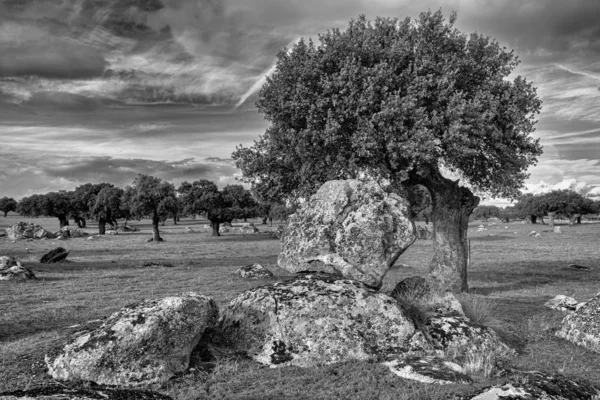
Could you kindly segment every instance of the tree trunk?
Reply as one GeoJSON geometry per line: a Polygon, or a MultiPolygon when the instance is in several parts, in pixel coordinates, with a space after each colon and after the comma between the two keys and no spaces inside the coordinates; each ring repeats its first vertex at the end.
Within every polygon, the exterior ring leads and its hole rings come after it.
{"type": "Polygon", "coordinates": [[[549,225],[550,227],[554,227],[554,218],[556,213],[554,212],[548,212],[549,221],[549,225]]]}
{"type": "Polygon", "coordinates": [[[531,224],[536,224],[537,220],[537,216],[533,215],[532,216],[531,214],[529,219],[531,224]]]}
{"type": "Polygon", "coordinates": [[[269,217],[269,226],[272,227],[273,219],[272,217],[269,217]]]}
{"type": "Polygon", "coordinates": [[[577,215],[576,218],[576,224],[581,224],[582,222],[581,218],[583,217],[581,215],[577,215]]]}
{"type": "Polygon", "coordinates": [[[6,219],[8,212],[7,211],[4,211],[4,216],[6,219]]]}
{"type": "Polygon", "coordinates": [[[211,221],[212,233],[211,237],[212,236],[221,236],[219,232],[219,230],[220,222],[216,221],[211,221]]]}
{"type": "Polygon", "coordinates": [[[457,181],[453,181],[442,176],[439,171],[435,170],[427,177],[419,177],[417,183],[421,184],[429,190],[432,201],[432,211],[434,256],[430,264],[430,275],[441,283],[444,288],[456,293],[468,291],[467,276],[467,269],[468,249],[467,234],[469,218],[473,211],[479,203],[479,197],[475,196],[468,188],[460,187],[457,181]]]}
{"type": "Polygon", "coordinates": [[[153,241],[155,242],[159,242],[163,240],[160,236],[159,231],[159,227],[158,225],[160,221],[160,219],[156,212],[155,212],[152,219],[153,237],[153,241]]]}
{"type": "Polygon", "coordinates": [[[178,217],[176,216],[173,217],[174,225],[177,225],[178,217]]]}
{"type": "Polygon", "coordinates": [[[104,235],[106,232],[106,221],[104,218],[100,218],[98,222],[98,224],[99,234],[104,235]]]}
{"type": "Polygon", "coordinates": [[[64,215],[62,216],[58,216],[60,227],[61,230],[64,226],[68,226],[69,224],[68,219],[64,215]]]}

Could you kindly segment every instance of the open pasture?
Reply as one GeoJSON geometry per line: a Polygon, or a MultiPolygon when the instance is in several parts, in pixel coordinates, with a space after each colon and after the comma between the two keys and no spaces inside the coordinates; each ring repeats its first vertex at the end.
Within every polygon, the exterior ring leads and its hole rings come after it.
{"type": "MultiPolygon", "coordinates": [[[[149,221],[131,221],[142,231],[93,239],[15,241],[0,237],[0,255],[15,256],[36,274],[38,280],[27,282],[0,282],[0,392],[48,384],[52,379],[45,375],[44,353],[62,344],[64,329],[72,325],[105,316],[132,302],[190,291],[212,296],[221,307],[245,289],[288,278],[291,274],[275,266],[280,243],[262,232],[276,228],[257,225],[261,233],[248,235],[234,232],[215,238],[201,228],[207,221],[187,219],[176,226],[170,220],[161,230],[164,243],[146,243],[151,234],[149,221]],[[238,268],[256,262],[274,271],[275,279],[244,282],[232,273],[238,268]],[[66,264],[40,264],[39,259],[45,252],[59,246],[71,251],[66,264]],[[141,266],[150,260],[172,263],[172,268],[150,268],[141,266]],[[197,233],[186,233],[186,226],[192,227],[197,233]]],[[[573,226],[561,225],[563,234],[555,234],[548,225],[505,224],[495,220],[484,224],[488,230],[477,232],[479,221],[470,225],[469,236],[471,240],[470,293],[491,298],[495,306],[495,317],[503,322],[502,335],[517,348],[519,355],[509,366],[521,370],[539,370],[581,377],[600,387],[600,356],[553,336],[564,314],[544,307],[544,302],[558,294],[566,294],[582,302],[600,291],[600,224],[589,223],[573,226]],[[587,266],[592,270],[574,270],[567,267],[572,263],[587,266]],[[532,229],[541,232],[541,237],[527,236],[532,229]]],[[[268,369],[241,357],[218,354],[207,371],[195,357],[189,372],[156,389],[179,399],[333,399],[337,398],[384,399],[444,399],[456,394],[470,393],[490,383],[480,376],[472,386],[459,385],[437,386],[401,379],[377,363],[358,362],[325,366],[313,369],[291,368],[268,369]]],[[[431,241],[418,240],[404,253],[386,276],[382,291],[389,291],[403,278],[426,273],[432,254],[431,241]]],[[[54,219],[35,219],[30,220],[54,232],[59,222],[54,219]]],[[[0,230],[24,218],[14,215],[0,219],[0,230]]],[[[92,222],[85,230],[94,235],[98,229],[92,222]]]]}

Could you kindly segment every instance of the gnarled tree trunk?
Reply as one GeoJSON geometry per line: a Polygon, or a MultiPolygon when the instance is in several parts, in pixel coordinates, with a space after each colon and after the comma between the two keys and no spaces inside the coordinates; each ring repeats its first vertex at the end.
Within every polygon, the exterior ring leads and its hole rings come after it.
{"type": "Polygon", "coordinates": [[[469,217],[477,206],[480,199],[467,188],[459,186],[458,181],[453,181],[444,177],[438,171],[434,171],[427,177],[420,177],[418,182],[429,190],[432,201],[432,211],[434,256],[430,264],[430,275],[440,282],[442,286],[453,292],[458,293],[468,291],[467,276],[468,245],[467,236],[469,217]]]}
{"type": "Polygon", "coordinates": [[[152,219],[153,239],[154,242],[159,242],[163,240],[160,236],[159,231],[159,225],[160,219],[156,211],[153,215],[152,219]]]}
{"type": "Polygon", "coordinates": [[[212,235],[210,236],[221,236],[219,232],[220,222],[221,221],[216,220],[212,220],[211,223],[212,231],[212,235]]]}
{"type": "Polygon", "coordinates": [[[554,227],[554,218],[556,214],[556,212],[547,212],[549,219],[549,225],[550,227],[554,227]]]}
{"type": "Polygon", "coordinates": [[[104,235],[106,232],[106,219],[104,218],[99,218],[98,225],[99,234],[104,235]]]}
{"type": "Polygon", "coordinates": [[[60,226],[60,230],[61,229],[65,226],[68,226],[69,224],[68,220],[65,215],[59,215],[58,217],[60,226]]]}

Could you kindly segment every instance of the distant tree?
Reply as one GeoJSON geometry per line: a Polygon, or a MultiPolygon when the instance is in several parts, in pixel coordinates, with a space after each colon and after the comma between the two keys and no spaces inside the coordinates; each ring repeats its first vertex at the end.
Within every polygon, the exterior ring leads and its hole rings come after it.
{"type": "Polygon", "coordinates": [[[124,193],[122,198],[127,202],[128,209],[132,216],[140,218],[151,218],[153,231],[153,241],[157,242],[162,241],[159,231],[159,225],[161,217],[165,213],[167,208],[164,204],[170,202],[175,196],[175,189],[173,184],[164,181],[157,177],[139,174],[132,183],[132,185],[125,188],[124,193]]]}
{"type": "Polygon", "coordinates": [[[234,219],[239,218],[245,218],[254,216],[256,212],[256,204],[254,200],[250,201],[252,197],[250,193],[240,185],[234,185],[226,186],[221,192],[215,183],[207,180],[199,180],[191,183],[183,182],[177,190],[182,196],[182,201],[187,214],[205,214],[207,218],[211,223],[212,231],[212,236],[220,236],[219,229],[221,223],[230,222],[234,219]]]}
{"type": "Polygon", "coordinates": [[[499,218],[500,214],[500,210],[497,206],[489,205],[482,205],[477,207],[476,207],[471,216],[473,220],[487,220],[491,218],[499,218]]]}
{"type": "Polygon", "coordinates": [[[86,226],[86,219],[95,218],[94,209],[98,193],[105,187],[113,187],[113,184],[105,183],[96,184],[88,183],[77,187],[73,192],[70,192],[71,198],[71,208],[70,215],[81,229],[86,226]]]}
{"type": "Polygon", "coordinates": [[[503,222],[508,223],[512,220],[519,218],[519,212],[516,208],[515,206],[509,206],[499,210],[499,214],[498,218],[500,218],[503,222]]]}
{"type": "Polygon", "coordinates": [[[38,194],[22,198],[18,205],[18,211],[21,215],[29,217],[41,217],[39,216],[55,217],[59,219],[59,225],[61,229],[65,226],[69,225],[68,217],[72,209],[71,204],[71,192],[63,191],[56,192],[52,192],[42,195],[38,194]]]}
{"type": "Polygon", "coordinates": [[[18,210],[17,209],[17,202],[14,198],[10,198],[5,196],[6,197],[0,198],[0,212],[1,210],[4,214],[5,219],[6,218],[8,213],[9,212],[18,210]]]}
{"type": "Polygon", "coordinates": [[[233,154],[237,166],[262,199],[285,200],[311,196],[326,180],[355,178],[364,171],[407,186],[422,185],[429,191],[433,206],[431,215],[434,233],[434,256],[430,265],[430,274],[454,292],[467,291],[467,242],[468,218],[479,201],[471,189],[496,197],[516,198],[527,177],[527,168],[535,163],[542,150],[538,139],[531,137],[541,105],[534,87],[522,77],[509,77],[518,64],[515,54],[488,37],[477,34],[465,35],[454,27],[456,16],[452,15],[448,24],[439,11],[422,13],[416,20],[379,18],[370,23],[364,16],[350,22],[345,31],[334,29],[319,36],[320,45],[301,40],[289,50],[279,52],[274,72],[259,92],[257,107],[270,123],[264,135],[249,148],[239,146],[233,154]],[[455,172],[462,180],[451,179],[445,171],[455,172]]]}
{"type": "Polygon", "coordinates": [[[99,234],[106,234],[106,222],[110,223],[112,230],[118,225],[116,219],[121,216],[121,205],[124,193],[123,189],[115,187],[111,185],[107,185],[100,190],[96,196],[93,206],[92,211],[93,216],[98,220],[98,226],[99,234]]]}
{"type": "Polygon", "coordinates": [[[542,218],[542,224],[543,222],[543,217],[546,213],[546,208],[544,203],[539,195],[529,193],[523,195],[519,197],[517,203],[515,204],[515,208],[518,214],[518,216],[527,219],[531,224],[536,224],[538,218],[542,218]]]}
{"type": "Polygon", "coordinates": [[[173,218],[174,224],[177,224],[177,218],[179,214],[180,207],[180,203],[179,198],[173,197],[171,198],[167,198],[161,205],[159,212],[161,216],[161,225],[165,226],[164,225],[168,218],[173,218]]]}
{"type": "Polygon", "coordinates": [[[574,191],[565,189],[563,190],[555,190],[540,196],[540,201],[542,202],[545,212],[549,216],[551,225],[553,225],[554,217],[558,215],[566,217],[570,222],[570,224],[581,223],[581,216],[587,214],[592,214],[596,212],[596,208],[594,202],[590,199],[588,199],[574,191]]]}

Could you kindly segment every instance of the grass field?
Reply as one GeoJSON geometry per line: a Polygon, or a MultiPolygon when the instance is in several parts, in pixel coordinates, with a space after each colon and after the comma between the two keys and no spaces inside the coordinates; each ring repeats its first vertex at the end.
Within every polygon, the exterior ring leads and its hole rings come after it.
{"type": "MultiPolygon", "coordinates": [[[[28,282],[0,282],[0,392],[33,387],[52,381],[45,373],[43,358],[46,352],[62,344],[65,327],[92,319],[101,318],[132,302],[192,291],[213,297],[221,307],[243,290],[267,283],[267,281],[243,281],[232,274],[237,268],[258,261],[276,274],[271,283],[291,275],[275,266],[280,244],[268,235],[231,233],[215,239],[201,228],[207,221],[191,220],[160,228],[164,243],[146,243],[152,232],[147,221],[130,223],[141,228],[141,232],[102,237],[92,241],[84,239],[33,241],[16,241],[0,238],[0,255],[15,256],[40,279],[28,282]],[[71,251],[67,263],[46,265],[38,262],[43,253],[59,246],[71,251]],[[168,261],[175,268],[141,268],[145,261],[168,261]],[[185,226],[193,227],[199,233],[185,233],[185,226]]],[[[504,224],[496,220],[496,225],[486,224],[487,231],[476,232],[478,221],[469,230],[472,256],[469,271],[470,292],[494,300],[496,317],[504,321],[506,329],[500,333],[517,348],[519,355],[510,366],[520,370],[539,370],[583,378],[600,387],[600,356],[553,337],[564,314],[544,307],[542,303],[558,294],[569,295],[583,302],[600,291],[600,224],[562,225],[563,234],[554,234],[547,225],[504,224]],[[571,270],[565,267],[571,263],[592,267],[590,271],[571,270]],[[537,238],[526,235],[531,230],[538,230],[543,235],[537,238]]],[[[192,366],[189,372],[155,389],[179,399],[444,399],[458,393],[471,393],[491,382],[479,377],[472,386],[459,385],[437,386],[405,380],[394,375],[378,363],[356,362],[312,368],[266,368],[246,359],[223,355],[217,358],[211,372],[192,366]]],[[[431,241],[417,241],[400,258],[386,276],[382,291],[390,291],[402,278],[426,273],[432,254],[431,241]]],[[[36,219],[32,221],[52,231],[58,229],[58,219],[36,219]]],[[[0,230],[24,219],[15,215],[0,219],[0,230]]],[[[85,231],[96,234],[97,227],[91,223],[85,231]]],[[[257,225],[262,232],[271,228],[257,225]]]]}

